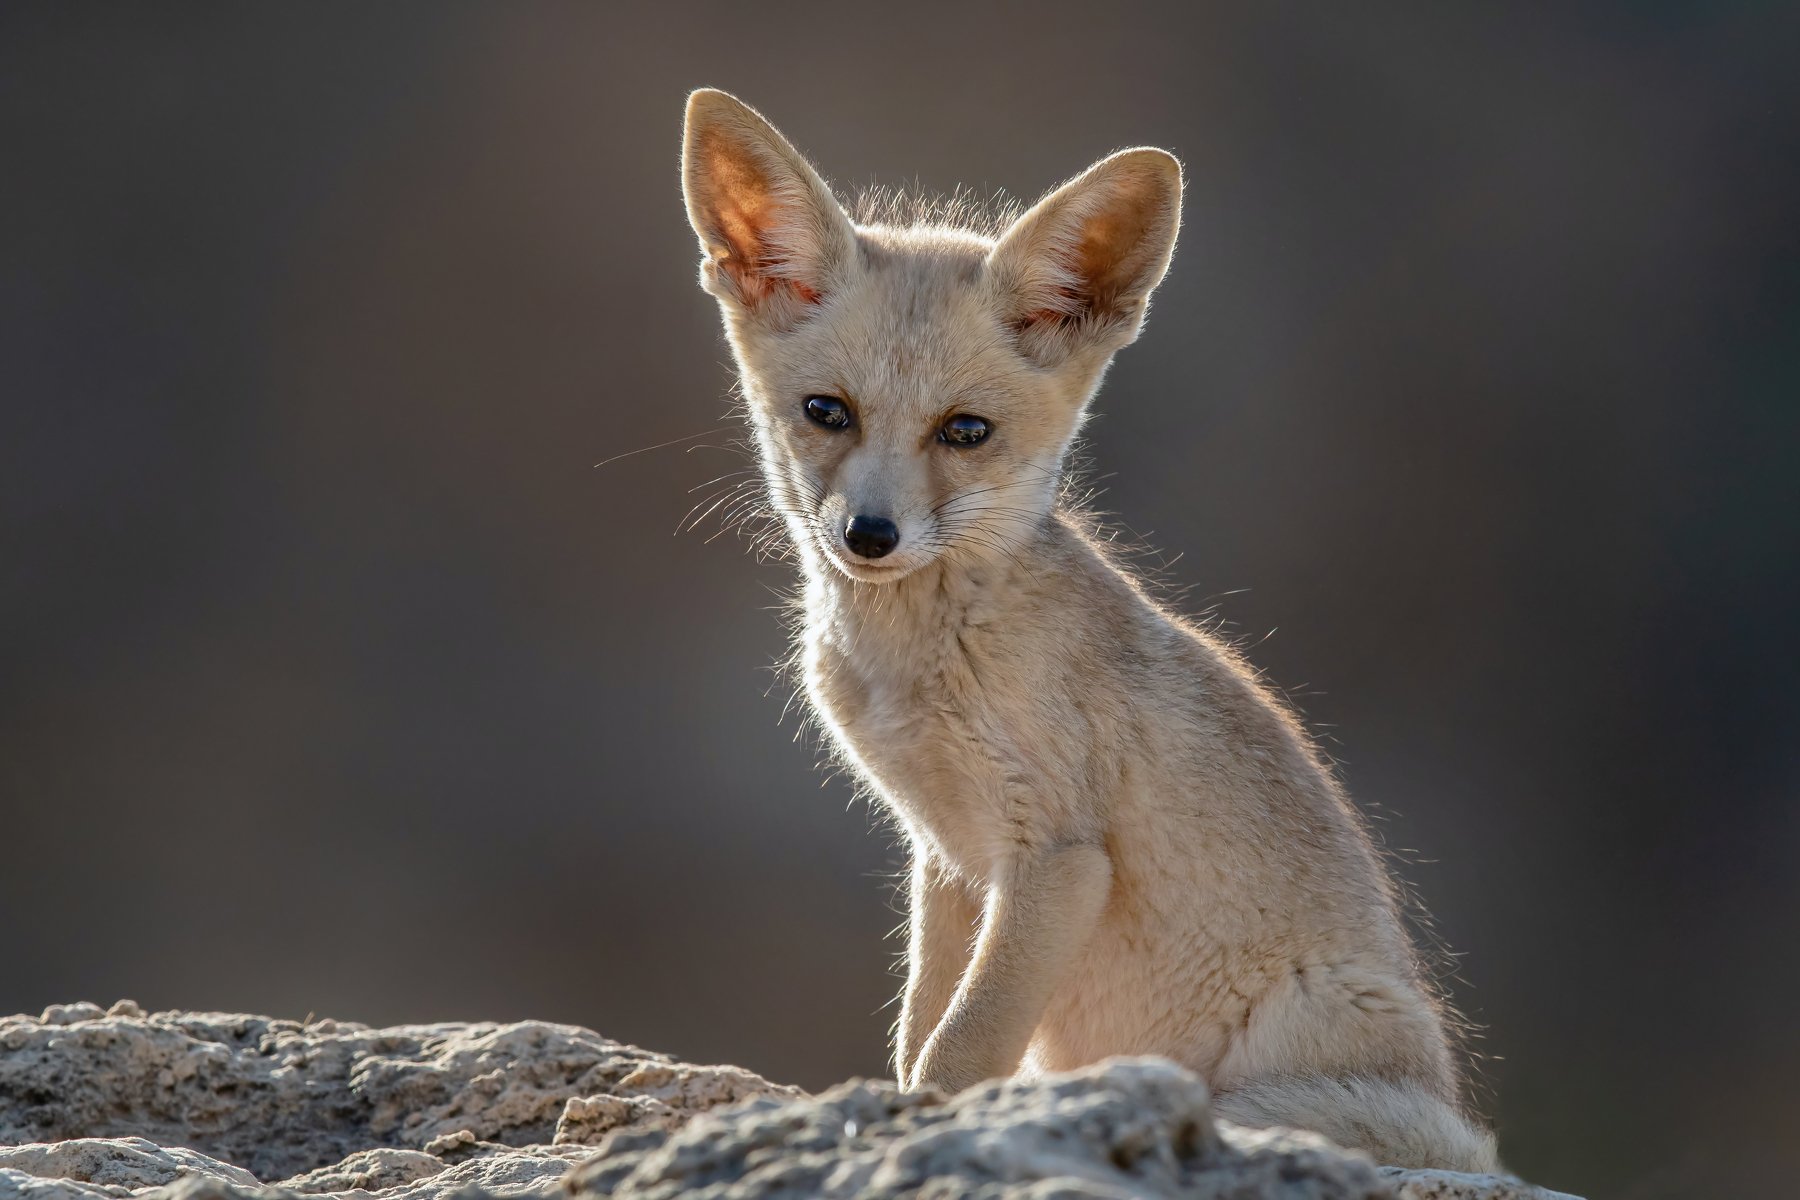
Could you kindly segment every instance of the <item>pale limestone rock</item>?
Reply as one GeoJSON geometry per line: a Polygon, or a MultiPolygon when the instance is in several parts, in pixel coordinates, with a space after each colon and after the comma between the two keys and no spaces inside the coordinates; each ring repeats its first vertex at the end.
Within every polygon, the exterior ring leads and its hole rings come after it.
{"type": "Polygon", "coordinates": [[[164,1147],[140,1137],[119,1138],[88,1138],[0,1147],[0,1194],[10,1194],[13,1187],[29,1192],[20,1176],[36,1181],[58,1181],[75,1186],[69,1190],[96,1196],[128,1196],[134,1191],[171,1183],[193,1174],[251,1186],[258,1182],[251,1172],[185,1147],[164,1147]]]}
{"type": "Polygon", "coordinates": [[[1426,1170],[1406,1171],[1384,1167],[1383,1173],[1396,1187],[1397,1200],[1578,1200],[1565,1194],[1534,1187],[1515,1179],[1491,1175],[1426,1170]]]}
{"type": "Polygon", "coordinates": [[[1505,1178],[1379,1169],[1310,1135],[1216,1125],[1202,1081],[1163,1060],[1116,1060],[1067,1075],[983,1085],[955,1097],[901,1093],[892,1083],[853,1081],[814,1098],[733,1067],[698,1067],[604,1039],[586,1029],[537,1023],[424,1025],[379,1029],[332,1021],[298,1022],[226,1014],[146,1013],[124,1000],[105,1011],[92,1004],[55,1005],[39,1017],[0,1018],[0,1200],[486,1200],[495,1196],[548,1200],[636,1200],[693,1195],[725,1200],[935,1197],[1119,1198],[1196,1197],[1289,1200],[1547,1200],[1554,1195],[1505,1178]]]}
{"type": "Polygon", "coordinates": [[[568,1101],[558,1122],[553,1140],[558,1145],[575,1144],[598,1145],[605,1135],[619,1128],[672,1129],[697,1113],[759,1096],[802,1097],[800,1089],[774,1086],[753,1073],[733,1066],[694,1067],[683,1064],[647,1064],[618,1083],[619,1094],[574,1098],[568,1101]]]}
{"type": "Polygon", "coordinates": [[[1061,1198],[1336,1200],[1548,1200],[1555,1195],[1511,1180],[1440,1172],[1385,1171],[1310,1134],[1236,1129],[1213,1121],[1207,1089],[1197,1077],[1161,1059],[1117,1059],[1072,1073],[983,1085],[953,1097],[904,1093],[888,1082],[853,1081],[810,1099],[784,1102],[765,1098],[696,1118],[674,1132],[639,1128],[615,1134],[565,1181],[573,1200],[665,1200],[698,1194],[713,1200],[896,1200],[900,1197],[1061,1198]]]}
{"type": "Polygon", "coordinates": [[[445,1160],[429,1151],[383,1147],[356,1152],[337,1163],[281,1181],[280,1186],[302,1193],[323,1195],[358,1190],[373,1192],[403,1186],[442,1174],[448,1168],[445,1160]]]}
{"type": "Polygon", "coordinates": [[[467,1131],[471,1139],[510,1147],[552,1142],[569,1099],[598,1096],[645,1096],[656,1103],[643,1114],[664,1127],[717,1104],[759,1094],[798,1094],[735,1068],[696,1067],[607,1039],[582,1028],[535,1022],[502,1025],[452,1023],[376,1029],[342,1021],[300,1022],[245,1015],[172,1012],[147,1015],[127,1000],[106,1011],[93,1004],[55,1005],[39,1017],[0,1017],[0,1144],[136,1136],[163,1146],[185,1146],[247,1169],[264,1181],[300,1176],[373,1148],[422,1149],[434,1139],[467,1131]]]}

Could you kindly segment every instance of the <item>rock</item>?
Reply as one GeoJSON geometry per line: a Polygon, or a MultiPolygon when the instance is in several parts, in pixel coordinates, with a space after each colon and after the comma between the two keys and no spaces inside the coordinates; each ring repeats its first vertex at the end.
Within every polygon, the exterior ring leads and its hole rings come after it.
{"type": "Polygon", "coordinates": [[[1574,1197],[1525,1184],[1515,1179],[1483,1174],[1466,1174],[1448,1171],[1420,1170],[1407,1171],[1394,1168],[1383,1168],[1382,1173],[1396,1189],[1397,1200],[1579,1200],[1574,1197]]]}
{"type": "Polygon", "coordinates": [[[67,1025],[89,1020],[104,1015],[99,1006],[89,1002],[80,1002],[72,1004],[53,1005],[45,1009],[38,1020],[44,1025],[67,1025]]]}
{"type": "Polygon", "coordinates": [[[541,1200],[645,1200],[694,1194],[721,1200],[918,1197],[1147,1198],[1178,1196],[1286,1200],[1547,1200],[1556,1195],[1499,1177],[1383,1170],[1310,1134],[1243,1130],[1214,1122],[1203,1082],[1167,1061],[1120,1059],[1061,1076],[990,1083],[953,1097],[904,1093],[888,1082],[852,1081],[813,1098],[735,1067],[689,1065],[572,1027],[540,1023],[427,1025],[374,1029],[352,1023],[177,1012],[150,1014],[124,1000],[105,1011],[92,1004],[55,1005],[39,1017],[0,1018],[0,1200],[479,1200],[513,1196],[541,1200]]]}
{"type": "Polygon", "coordinates": [[[612,1041],[584,1029],[538,1022],[409,1026],[377,1030],[349,1023],[321,1022],[310,1025],[256,1016],[179,1013],[134,1015],[135,1005],[108,1013],[89,1004],[54,1006],[40,1018],[0,1018],[0,1143],[45,1142],[77,1137],[140,1136],[163,1145],[185,1145],[250,1169],[259,1179],[281,1179],[335,1164],[354,1152],[376,1147],[420,1149],[435,1138],[467,1131],[472,1138],[514,1147],[552,1141],[570,1099],[621,1094],[656,1101],[645,1115],[663,1127],[710,1107],[756,1094],[799,1094],[736,1068],[697,1067],[612,1041]]]}
{"type": "Polygon", "coordinates": [[[131,1137],[114,1139],[80,1138],[56,1142],[0,1147],[0,1192],[7,1192],[6,1180],[11,1173],[40,1181],[54,1180],[88,1186],[67,1189],[72,1193],[99,1196],[128,1196],[134,1191],[166,1184],[193,1174],[246,1185],[255,1185],[258,1179],[249,1171],[185,1147],[165,1147],[143,1138],[131,1137]]]}
{"type": "Polygon", "coordinates": [[[614,1135],[565,1182],[573,1199],[660,1200],[699,1194],[715,1200],[874,1200],[891,1197],[1161,1198],[1255,1197],[1270,1200],[1545,1200],[1554,1195],[1511,1180],[1446,1172],[1385,1171],[1310,1134],[1236,1129],[1213,1121],[1206,1087],[1196,1076],[1162,1059],[1117,1059],[1068,1074],[984,1084],[954,1097],[904,1093],[888,1082],[852,1081],[811,1099],[784,1102],[765,1098],[698,1118],[674,1132],[640,1129],[614,1135]]]}
{"type": "MultiPolygon", "coordinates": [[[[446,1137],[480,1144],[460,1158],[446,1142],[449,1161],[551,1142],[562,1125],[573,1143],[597,1126],[590,1117],[563,1120],[570,1101],[633,1100],[606,1128],[642,1119],[664,1129],[710,1107],[750,1096],[800,1094],[735,1067],[699,1067],[603,1038],[585,1029],[534,1021],[507,1025],[454,1023],[377,1029],[346,1022],[305,1023],[248,1015],[172,1012],[149,1015],[124,1000],[107,1012],[94,1004],[53,1005],[39,1017],[0,1017],[0,1144],[36,1166],[0,1165],[18,1176],[105,1184],[85,1163],[136,1161],[108,1139],[136,1138],[152,1149],[175,1147],[248,1176],[214,1175],[196,1165],[188,1172],[234,1183],[291,1179],[309,1191],[364,1187],[385,1188],[409,1182],[402,1175],[421,1166],[416,1159],[350,1159],[370,1149],[416,1150],[446,1137]],[[79,1144],[68,1139],[103,1139],[87,1150],[25,1155],[23,1143],[79,1144]]],[[[518,1170],[534,1181],[566,1171],[570,1153],[546,1148],[518,1170]]],[[[492,1165],[463,1174],[478,1183],[492,1165]]],[[[0,1198],[26,1187],[0,1184],[0,1198]]],[[[131,1187],[170,1182],[140,1177],[131,1187]]]]}
{"type": "Polygon", "coordinates": [[[798,1099],[803,1093],[794,1088],[779,1088],[751,1072],[732,1066],[695,1067],[684,1064],[647,1064],[620,1081],[617,1089],[630,1095],[616,1094],[570,1099],[557,1123],[554,1143],[598,1145],[605,1135],[620,1127],[667,1129],[678,1127],[694,1114],[759,1096],[782,1095],[798,1099]]]}
{"type": "Polygon", "coordinates": [[[281,1186],[300,1193],[326,1195],[357,1190],[372,1192],[405,1185],[442,1174],[449,1165],[428,1147],[424,1150],[376,1148],[354,1153],[340,1162],[282,1181],[281,1186]]]}

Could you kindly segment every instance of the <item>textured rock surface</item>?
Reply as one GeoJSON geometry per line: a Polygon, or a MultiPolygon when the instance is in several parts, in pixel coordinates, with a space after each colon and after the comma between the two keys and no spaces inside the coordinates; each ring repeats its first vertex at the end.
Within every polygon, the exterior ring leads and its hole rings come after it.
{"type": "Polygon", "coordinates": [[[1311,1135],[1220,1127],[1212,1120],[1207,1089],[1196,1077],[1160,1059],[1121,1059],[1067,1075],[983,1085],[951,1098],[901,1092],[888,1082],[854,1081],[805,1101],[757,1101],[696,1119],[678,1131],[634,1131],[615,1135],[565,1182],[575,1199],[664,1200],[691,1195],[726,1200],[788,1200],[889,1197],[1161,1198],[1291,1200],[1543,1200],[1555,1194],[1497,1177],[1382,1170],[1311,1135]]]}
{"type": "Polygon", "coordinates": [[[1247,1131],[1214,1125],[1203,1083],[1157,1060],[1117,1060],[1072,1075],[987,1085],[954,1097],[901,1093],[890,1083],[854,1081],[812,1098],[737,1068],[693,1066],[605,1039],[585,1029],[545,1024],[443,1024],[374,1029],[348,1023],[178,1012],[149,1015],[123,1001],[105,1012],[92,1004],[56,1006],[39,1017],[0,1018],[0,1200],[294,1200],[314,1196],[417,1200],[519,1196],[560,1200],[701,1196],[724,1200],[830,1197],[1231,1197],[1294,1200],[1542,1200],[1555,1194],[1492,1177],[1380,1170],[1309,1135],[1247,1131]]]}
{"type": "Polygon", "coordinates": [[[144,1138],[84,1139],[0,1147],[0,1172],[14,1172],[40,1180],[71,1180],[92,1184],[97,1193],[124,1196],[135,1190],[174,1182],[188,1175],[202,1175],[248,1185],[257,1184],[257,1178],[248,1171],[184,1147],[162,1147],[144,1138]]]}
{"type": "Polygon", "coordinates": [[[67,1180],[61,1195],[120,1195],[187,1176],[243,1185],[275,1181],[307,1194],[412,1187],[429,1182],[432,1195],[472,1182],[494,1190],[548,1186],[584,1153],[581,1143],[624,1126],[670,1127],[712,1106],[759,1095],[800,1095],[738,1068],[692,1066],[573,1027],[548,1024],[441,1024],[378,1029],[330,1020],[306,1023],[243,1015],[171,1012],[149,1015],[125,1000],[107,1011],[91,1004],[53,1006],[40,1017],[0,1017],[0,1196],[51,1194],[21,1181],[67,1180]]]}

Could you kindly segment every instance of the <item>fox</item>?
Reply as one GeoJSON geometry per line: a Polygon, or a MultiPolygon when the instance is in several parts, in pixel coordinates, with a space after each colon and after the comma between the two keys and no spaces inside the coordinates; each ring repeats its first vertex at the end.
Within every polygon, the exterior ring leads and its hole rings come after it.
{"type": "Polygon", "coordinates": [[[902,1087],[955,1092],[993,1078],[1067,1070],[1116,1055],[1163,1055],[1204,1079],[1220,1117],[1243,1126],[1303,1128],[1391,1166],[1497,1172],[1495,1138],[1467,1111],[1449,1011],[1404,924],[1399,892],[1356,809],[1303,725],[1228,642],[1162,603],[1062,489],[1072,445],[1115,353],[1135,340],[1175,250],[1184,174],[1173,154],[1149,146],[1110,153],[997,229],[935,219],[856,222],[818,172],[765,117],[727,92],[701,88],[687,99],[681,169],[685,208],[701,248],[700,284],[720,308],[768,501],[799,565],[796,659],[812,712],[842,759],[892,819],[906,846],[907,965],[892,1062],[902,1087]]]}

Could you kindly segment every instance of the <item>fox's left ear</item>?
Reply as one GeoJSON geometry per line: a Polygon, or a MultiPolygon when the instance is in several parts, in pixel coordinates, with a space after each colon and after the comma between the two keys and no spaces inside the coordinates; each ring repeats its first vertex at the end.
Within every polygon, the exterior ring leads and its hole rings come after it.
{"type": "Polygon", "coordinates": [[[1049,366],[1084,348],[1109,352],[1132,341],[1141,325],[1149,296],[1167,271],[1180,221],[1182,181],[1180,162],[1161,149],[1143,148],[1115,152],[1045,197],[1015,222],[989,254],[988,270],[1027,355],[1049,366]]]}
{"type": "Polygon", "coordinates": [[[690,95],[686,115],[682,169],[685,204],[703,250],[702,286],[728,305],[782,329],[797,323],[840,283],[855,254],[855,229],[825,183],[792,145],[761,115],[728,93],[705,88],[690,95]]]}

